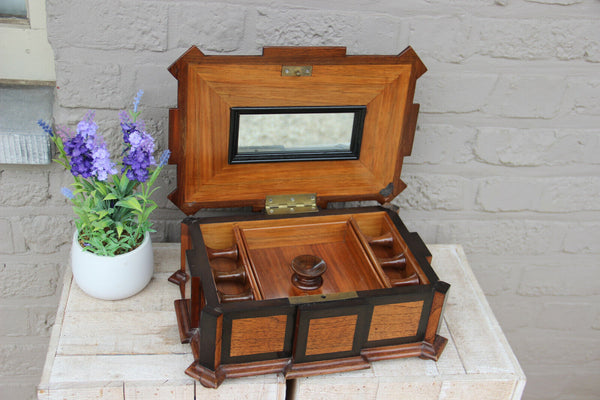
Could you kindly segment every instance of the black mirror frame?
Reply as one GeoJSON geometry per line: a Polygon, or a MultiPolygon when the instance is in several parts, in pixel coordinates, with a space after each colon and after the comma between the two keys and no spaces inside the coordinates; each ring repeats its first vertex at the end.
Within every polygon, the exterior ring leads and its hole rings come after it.
{"type": "Polygon", "coordinates": [[[354,160],[359,159],[366,110],[366,106],[314,106],[312,107],[230,107],[230,116],[229,152],[228,159],[230,164],[273,162],[316,161],[341,160],[354,160]],[[354,114],[352,133],[349,149],[315,150],[281,151],[268,151],[257,153],[246,153],[240,154],[238,150],[239,126],[240,114],[290,114],[313,113],[350,113],[354,114]]]}

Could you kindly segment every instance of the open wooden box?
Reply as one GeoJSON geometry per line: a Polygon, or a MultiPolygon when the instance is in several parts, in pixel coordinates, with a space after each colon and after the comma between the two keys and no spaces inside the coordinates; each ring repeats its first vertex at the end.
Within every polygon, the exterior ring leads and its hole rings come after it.
{"type": "Polygon", "coordinates": [[[178,109],[171,110],[169,145],[177,170],[177,188],[169,198],[189,216],[202,208],[251,206],[254,211],[226,217],[186,218],[182,224],[181,268],[169,279],[180,286],[181,296],[175,305],[182,342],[191,342],[195,362],[185,371],[206,386],[215,388],[226,378],[281,372],[288,378],[366,368],[371,361],[412,356],[437,360],[447,341],[437,334],[448,284],[439,280],[430,265],[431,256],[417,233],[409,233],[397,214],[386,205],[406,186],[400,179],[403,157],[410,154],[419,106],[412,103],[416,79],[427,70],[410,47],[398,56],[347,56],[344,48],[264,48],[262,56],[205,56],[194,46],[168,69],[178,80],[178,109]],[[330,201],[376,200],[385,206],[325,210],[330,201]],[[328,125],[327,131],[311,136],[311,143],[288,144],[308,136],[302,131],[292,132],[298,120],[303,127],[328,125]],[[256,130],[256,120],[262,134],[273,122],[276,127],[266,141],[247,143],[247,136],[256,130]],[[330,145],[329,139],[340,125],[341,136],[330,145]]]}

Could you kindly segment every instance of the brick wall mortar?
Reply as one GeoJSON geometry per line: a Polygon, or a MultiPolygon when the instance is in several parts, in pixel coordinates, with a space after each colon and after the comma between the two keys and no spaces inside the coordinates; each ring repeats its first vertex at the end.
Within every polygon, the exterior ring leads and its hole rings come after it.
{"type": "MultiPolygon", "coordinates": [[[[75,6],[64,0],[47,1],[49,41],[55,52],[57,83],[54,118],[57,123],[74,126],[89,108],[96,108],[101,131],[115,137],[118,109],[126,106],[139,88],[146,90],[141,109],[161,151],[167,146],[168,109],[176,106],[176,81],[165,69],[194,43],[207,54],[260,54],[262,45],[345,45],[349,54],[396,54],[410,43],[429,69],[418,82],[415,101],[422,104],[412,156],[405,159],[403,178],[410,186],[394,201],[410,231],[418,231],[427,243],[454,242],[463,244],[471,264],[529,379],[524,399],[589,399],[595,395],[588,370],[598,367],[598,332],[600,328],[600,295],[596,288],[600,258],[600,210],[597,185],[600,172],[600,80],[597,73],[600,60],[600,37],[595,16],[600,12],[600,3],[593,0],[489,0],[424,1],[316,0],[270,2],[263,0],[192,1],[188,0],[115,0],[75,6]],[[571,353],[564,343],[573,343],[579,350],[571,353]]],[[[0,329],[0,380],[0,398],[29,398],[39,377],[59,289],[73,227],[71,208],[59,192],[71,179],[57,166],[0,166],[0,260],[1,276],[11,281],[0,289],[0,316],[16,320],[12,327],[0,329]],[[40,270],[40,275],[18,275],[19,268],[40,270]],[[56,230],[48,235],[45,226],[56,230]]],[[[169,166],[161,178],[157,200],[161,208],[154,215],[157,241],[178,241],[182,213],[165,199],[175,185],[175,166],[169,166]]],[[[229,210],[201,211],[200,215],[218,215],[229,210]]],[[[116,149],[115,139],[108,140],[109,148],[116,149]]]]}

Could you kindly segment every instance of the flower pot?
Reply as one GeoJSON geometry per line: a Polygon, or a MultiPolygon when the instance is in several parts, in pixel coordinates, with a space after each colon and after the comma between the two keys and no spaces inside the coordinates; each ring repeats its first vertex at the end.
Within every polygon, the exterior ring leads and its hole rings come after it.
{"type": "Polygon", "coordinates": [[[115,256],[101,256],[83,250],[77,239],[78,235],[76,231],[73,238],[71,257],[71,263],[74,280],[83,291],[93,297],[105,300],[118,300],[132,296],[146,287],[153,275],[153,254],[150,236],[147,232],[142,244],[132,251],[127,253],[115,256]]]}

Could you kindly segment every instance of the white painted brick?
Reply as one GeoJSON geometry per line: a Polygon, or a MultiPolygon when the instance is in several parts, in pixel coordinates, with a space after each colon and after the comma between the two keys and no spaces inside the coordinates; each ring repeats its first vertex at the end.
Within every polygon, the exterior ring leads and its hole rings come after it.
{"type": "Polygon", "coordinates": [[[146,108],[149,107],[176,108],[177,104],[177,81],[168,71],[164,65],[158,66],[151,66],[146,65],[136,68],[135,77],[136,86],[144,90],[141,104],[144,108],[140,108],[143,114],[141,117],[146,120],[148,118],[146,108]]]}
{"type": "Polygon", "coordinates": [[[470,261],[473,270],[486,296],[494,296],[513,294],[521,279],[522,267],[519,262],[514,259],[497,259],[489,260],[489,257],[473,257],[470,261]]]}
{"type": "Polygon", "coordinates": [[[480,54],[495,57],[523,60],[544,59],[556,58],[562,60],[584,59],[597,62],[600,39],[597,28],[597,20],[581,18],[575,19],[532,19],[518,20],[511,18],[504,19],[496,18],[491,19],[485,18],[477,21],[477,26],[479,33],[478,49],[480,54]]]}
{"type": "Polygon", "coordinates": [[[312,46],[325,45],[337,45],[349,47],[357,47],[355,42],[351,38],[355,35],[348,35],[349,32],[359,25],[359,16],[352,14],[346,14],[342,13],[337,15],[323,11],[302,11],[287,9],[277,9],[259,8],[257,26],[257,43],[259,47],[273,45],[312,46]]]}
{"type": "Polygon", "coordinates": [[[220,4],[216,2],[211,3],[199,2],[189,2],[181,6],[170,7],[169,14],[169,47],[186,48],[195,45],[204,51],[230,52],[238,49],[243,41],[247,16],[247,9],[239,5],[220,4]]]}
{"type": "Polygon", "coordinates": [[[489,164],[521,167],[525,166],[556,165],[565,165],[577,163],[588,164],[600,164],[600,130],[546,129],[527,129],[492,127],[482,127],[477,129],[474,152],[478,160],[489,164]]]}
{"type": "Polygon", "coordinates": [[[473,46],[472,31],[472,26],[473,18],[468,15],[460,15],[456,16],[449,16],[422,18],[410,18],[410,42],[412,46],[427,65],[427,61],[431,59],[442,62],[450,62],[454,63],[461,62],[473,55],[476,51],[476,47],[473,46]]]}
{"type": "Polygon", "coordinates": [[[346,46],[349,54],[398,54],[408,43],[408,30],[403,20],[391,16],[367,14],[347,13],[341,13],[337,10],[328,11],[324,10],[272,9],[260,7],[258,11],[258,18],[256,26],[257,44],[259,48],[263,46],[283,45],[288,46],[346,46]]]}
{"type": "Polygon", "coordinates": [[[509,341],[513,346],[520,362],[524,367],[526,372],[529,365],[544,364],[548,366],[563,367],[583,365],[588,363],[590,368],[596,368],[600,367],[600,339],[596,332],[592,332],[595,336],[579,333],[575,335],[569,332],[551,331],[540,329],[525,329],[518,332],[513,332],[508,335],[509,341]]]}
{"type": "Polygon", "coordinates": [[[600,210],[600,177],[588,177],[533,178],[518,178],[494,177],[480,181],[476,197],[476,203],[479,209],[487,211],[522,211],[526,210],[559,213],[579,211],[593,211],[600,210]]]}
{"type": "Polygon", "coordinates": [[[349,54],[384,54],[397,55],[410,44],[409,35],[409,25],[406,20],[387,15],[375,15],[367,14],[362,16],[359,24],[354,33],[356,40],[356,47],[348,47],[349,54]]]}
{"type": "Polygon", "coordinates": [[[567,89],[565,97],[565,102],[567,109],[579,115],[589,115],[600,116],[600,79],[590,79],[590,77],[578,77],[576,78],[569,78],[567,81],[567,89]]]}
{"type": "Polygon", "coordinates": [[[51,333],[51,329],[54,324],[57,310],[56,311],[57,305],[50,301],[46,301],[44,305],[40,305],[28,308],[28,317],[29,333],[31,336],[44,337],[49,337],[51,333]]]}
{"type": "Polygon", "coordinates": [[[164,208],[177,209],[171,201],[166,197],[177,187],[176,170],[176,166],[167,165],[161,172],[155,184],[155,187],[158,188],[151,198],[155,201],[160,208],[164,208]]]}
{"type": "Polygon", "coordinates": [[[564,5],[562,6],[577,4],[581,3],[585,0],[524,0],[526,1],[536,3],[546,4],[559,5],[564,5]]]}
{"type": "Polygon", "coordinates": [[[132,80],[127,69],[113,63],[78,64],[71,61],[57,63],[57,83],[56,100],[61,107],[89,108],[91,109],[104,108],[123,109],[129,106],[131,99],[131,94],[137,91],[133,86],[132,80]]]}
{"type": "Polygon", "coordinates": [[[415,98],[415,102],[421,104],[420,111],[426,113],[463,113],[479,111],[483,109],[486,102],[492,91],[496,85],[497,75],[476,73],[466,74],[441,74],[427,74],[420,78],[416,89],[415,98]]]}
{"type": "Polygon", "coordinates": [[[62,194],[61,189],[65,187],[69,188],[74,181],[73,176],[61,166],[57,164],[55,164],[52,171],[49,175],[49,192],[50,198],[48,202],[54,206],[63,206],[71,209],[71,202],[62,194]]]}
{"type": "Polygon", "coordinates": [[[438,221],[431,218],[427,219],[417,218],[412,217],[410,211],[406,210],[399,211],[399,216],[407,227],[410,232],[417,232],[421,238],[425,243],[442,243],[437,240],[438,235],[439,225],[438,221]]]}
{"type": "Polygon", "coordinates": [[[600,287],[598,284],[598,269],[597,260],[591,258],[588,262],[584,263],[580,262],[561,265],[553,264],[550,260],[546,263],[539,263],[525,267],[520,284],[518,288],[518,294],[525,296],[591,296],[600,294],[600,287]]]}
{"type": "Polygon", "coordinates": [[[403,175],[402,179],[409,186],[392,202],[402,209],[417,210],[461,210],[464,206],[464,198],[465,188],[470,184],[468,180],[458,176],[442,175],[403,175]]]}
{"type": "Polygon", "coordinates": [[[27,318],[27,311],[23,310],[23,307],[5,306],[0,306],[0,322],[0,338],[3,336],[25,336],[29,334],[29,326],[27,318]]]}
{"type": "Polygon", "coordinates": [[[0,273],[2,277],[0,281],[0,298],[13,298],[17,297],[32,298],[41,298],[55,295],[59,279],[59,266],[55,264],[0,264],[0,273]]]}
{"type": "Polygon", "coordinates": [[[588,177],[570,177],[556,178],[540,180],[544,187],[542,191],[537,210],[547,212],[560,212],[593,211],[600,210],[600,177],[596,176],[590,176],[588,177]]]}
{"type": "Polygon", "coordinates": [[[487,298],[497,320],[505,333],[516,331],[523,328],[532,327],[534,318],[538,314],[540,309],[543,304],[543,300],[537,301],[531,298],[519,296],[492,296],[487,298]]]}
{"type": "Polygon", "coordinates": [[[600,253],[600,223],[580,223],[570,225],[564,243],[564,251],[571,253],[600,253]]]}
{"type": "MultiPolygon", "coordinates": [[[[421,123],[417,126],[411,155],[403,160],[406,164],[451,164],[455,163],[462,164],[470,161],[474,159],[473,148],[475,137],[475,129],[467,127],[459,127],[450,125],[421,123]]],[[[419,119],[427,119],[427,115],[423,115],[419,119]]]]}
{"type": "Polygon", "coordinates": [[[527,381],[522,399],[526,400],[570,400],[571,397],[561,397],[561,393],[563,393],[568,384],[568,377],[564,372],[558,373],[559,369],[555,366],[551,366],[553,370],[550,374],[548,371],[537,372],[531,372],[533,367],[529,367],[526,371],[527,381]]]}
{"type": "Polygon", "coordinates": [[[62,47],[69,46],[107,50],[135,50],[164,51],[167,47],[168,4],[159,2],[106,0],[99,2],[78,2],[72,3],[56,2],[55,7],[48,7],[48,34],[51,44],[55,47],[62,47]]]}
{"type": "Polygon", "coordinates": [[[6,254],[10,254],[14,252],[13,239],[12,231],[10,221],[7,219],[0,219],[0,232],[2,232],[2,240],[0,240],[0,253],[6,254]]]}
{"type": "Polygon", "coordinates": [[[565,389],[561,393],[561,399],[570,400],[585,400],[597,398],[598,394],[598,376],[597,369],[591,368],[567,375],[564,379],[566,379],[565,389]]]}
{"type": "Polygon", "coordinates": [[[544,188],[542,184],[537,184],[535,178],[530,179],[524,178],[513,178],[495,177],[483,180],[479,185],[476,197],[476,204],[479,209],[487,211],[513,211],[530,210],[535,209],[542,191],[544,188]]]}
{"type": "Polygon", "coordinates": [[[10,382],[4,383],[0,385],[0,398],[4,400],[18,400],[35,399],[37,398],[35,388],[36,382],[37,377],[33,378],[33,376],[30,383],[20,383],[10,382]]]}
{"type": "Polygon", "coordinates": [[[0,204],[3,206],[14,206],[16,207],[30,205],[40,206],[44,205],[49,197],[48,186],[48,174],[44,169],[26,170],[11,169],[5,170],[0,176],[0,204]]]}
{"type": "Polygon", "coordinates": [[[45,358],[48,344],[0,344],[0,360],[4,360],[0,364],[0,376],[8,377],[37,376],[41,374],[43,365],[45,358]]]}
{"type": "Polygon", "coordinates": [[[548,119],[557,116],[561,106],[563,97],[566,90],[566,83],[564,77],[556,75],[521,75],[502,75],[499,79],[484,108],[486,113],[503,117],[522,118],[539,118],[548,119]]]}
{"type": "Polygon", "coordinates": [[[508,255],[536,255],[559,251],[565,235],[566,224],[543,221],[517,219],[507,219],[497,220],[481,220],[471,221],[467,220],[447,221],[438,220],[439,227],[435,243],[459,243],[463,245],[467,253],[479,254],[508,255]]]}
{"type": "Polygon", "coordinates": [[[75,229],[72,216],[59,216],[39,215],[34,217],[24,217],[19,220],[27,248],[33,252],[46,254],[60,252],[67,254],[72,240],[72,236],[75,229]]]}
{"type": "MultiPolygon", "coordinates": [[[[540,313],[535,317],[535,326],[544,329],[548,329],[570,331],[574,330],[578,331],[587,330],[592,326],[594,317],[593,310],[593,303],[571,302],[546,302],[542,308],[540,313]]],[[[588,301],[593,302],[592,297],[588,301]]]]}

